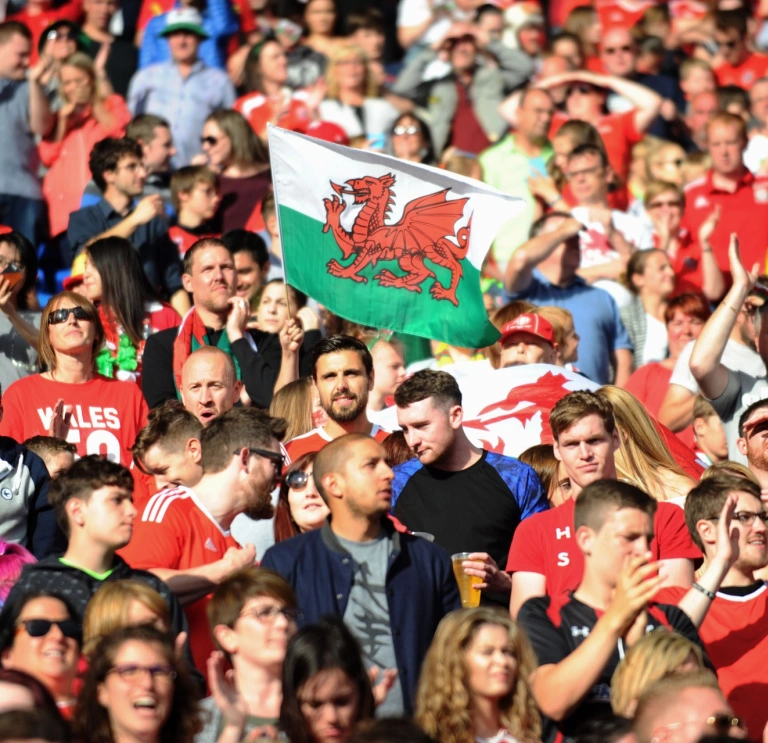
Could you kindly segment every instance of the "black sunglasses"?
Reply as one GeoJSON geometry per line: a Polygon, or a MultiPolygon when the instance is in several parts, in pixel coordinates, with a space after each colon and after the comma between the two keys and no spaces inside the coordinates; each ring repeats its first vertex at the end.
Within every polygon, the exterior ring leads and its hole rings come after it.
{"type": "Polygon", "coordinates": [[[285,481],[289,488],[294,490],[298,490],[305,487],[311,474],[305,471],[299,470],[295,470],[286,475],[285,481]]]}
{"type": "Polygon", "coordinates": [[[219,139],[212,136],[206,136],[200,138],[201,145],[205,145],[214,146],[219,142],[219,139]]]}
{"type": "Polygon", "coordinates": [[[89,313],[83,308],[79,306],[71,308],[64,308],[58,309],[50,313],[48,317],[48,324],[50,325],[63,323],[67,321],[70,313],[72,313],[77,320],[85,320],[89,321],[92,319],[89,313]]]}
{"type": "Polygon", "coordinates": [[[58,620],[36,619],[20,620],[19,626],[23,626],[27,634],[31,637],[37,638],[46,636],[50,631],[53,625],[57,626],[65,637],[80,640],[82,633],[81,627],[78,622],[72,619],[58,620]]]}
{"type": "Polygon", "coordinates": [[[567,88],[566,92],[566,96],[570,96],[574,92],[578,92],[584,95],[588,95],[595,91],[594,87],[588,84],[581,84],[579,85],[572,85],[567,88]]]}
{"type": "MultiPolygon", "coordinates": [[[[272,451],[249,447],[248,450],[251,454],[255,454],[268,459],[274,463],[279,473],[281,472],[285,464],[285,456],[281,453],[277,453],[272,451]]],[[[241,450],[237,450],[234,454],[239,454],[241,450]]]]}

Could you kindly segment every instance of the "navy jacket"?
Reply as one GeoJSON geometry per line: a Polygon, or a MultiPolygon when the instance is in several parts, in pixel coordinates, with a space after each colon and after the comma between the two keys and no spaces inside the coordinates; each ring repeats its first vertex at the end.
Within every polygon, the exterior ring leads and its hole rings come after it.
{"type": "MultiPolygon", "coordinates": [[[[383,526],[391,535],[393,543],[386,580],[387,597],[393,642],[406,713],[411,716],[421,665],[440,621],[449,612],[460,607],[459,593],[448,554],[441,548],[421,538],[395,531],[387,519],[383,526]]],[[[354,579],[354,560],[336,538],[329,525],[325,524],[321,529],[305,533],[275,545],[266,552],[260,566],[280,573],[294,588],[302,614],[300,624],[310,624],[329,614],[343,617],[354,579]]]]}

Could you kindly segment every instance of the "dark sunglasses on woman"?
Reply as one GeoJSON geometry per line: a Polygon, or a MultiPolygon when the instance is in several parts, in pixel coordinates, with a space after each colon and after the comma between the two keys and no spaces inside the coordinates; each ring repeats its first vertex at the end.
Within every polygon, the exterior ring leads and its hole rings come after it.
{"type": "Polygon", "coordinates": [[[37,638],[46,636],[50,631],[53,625],[57,626],[65,637],[72,639],[80,639],[82,632],[80,624],[74,619],[57,620],[37,619],[20,620],[17,631],[23,627],[27,634],[31,637],[37,638]]]}
{"type": "Polygon", "coordinates": [[[48,324],[50,325],[63,323],[67,321],[70,313],[72,313],[77,320],[91,320],[91,317],[87,310],[81,307],[77,306],[72,308],[63,308],[55,310],[48,315],[48,324]]]}

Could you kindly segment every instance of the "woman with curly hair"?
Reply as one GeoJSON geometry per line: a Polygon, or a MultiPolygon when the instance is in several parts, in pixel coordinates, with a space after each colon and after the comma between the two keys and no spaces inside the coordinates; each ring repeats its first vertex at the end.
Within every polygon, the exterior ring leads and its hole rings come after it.
{"type": "Polygon", "coordinates": [[[417,692],[415,719],[430,736],[442,743],[473,743],[480,740],[489,743],[505,743],[535,741],[541,738],[541,720],[527,681],[536,664],[532,648],[518,626],[504,610],[479,606],[475,609],[455,611],[449,614],[441,621],[426,657],[417,692]]]}
{"type": "Polygon", "coordinates": [[[192,743],[202,726],[197,705],[199,695],[184,663],[177,660],[172,639],[152,626],[143,625],[123,628],[103,638],[94,651],[79,694],[73,722],[77,740],[93,743],[118,743],[129,740],[141,740],[145,743],[192,743]]]}

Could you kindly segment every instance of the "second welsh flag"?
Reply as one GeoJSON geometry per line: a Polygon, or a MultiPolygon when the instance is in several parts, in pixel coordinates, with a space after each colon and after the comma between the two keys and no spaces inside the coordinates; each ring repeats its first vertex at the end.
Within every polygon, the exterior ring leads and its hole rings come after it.
{"type": "Polygon", "coordinates": [[[464,347],[480,348],[494,343],[500,336],[487,317],[480,286],[481,266],[500,225],[522,212],[524,201],[496,191],[475,180],[376,153],[339,146],[269,126],[269,142],[273,179],[287,281],[343,318],[369,326],[400,331],[464,347]]]}

